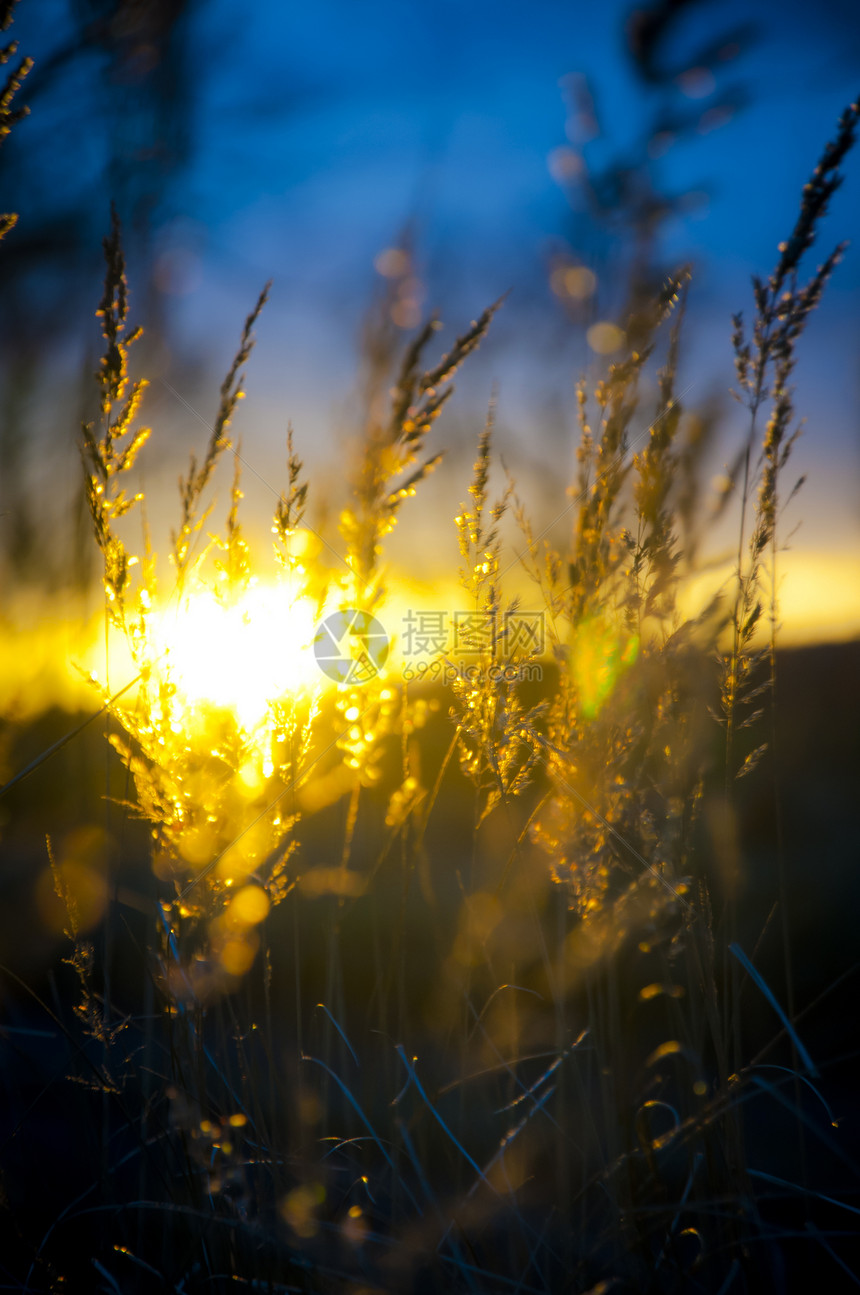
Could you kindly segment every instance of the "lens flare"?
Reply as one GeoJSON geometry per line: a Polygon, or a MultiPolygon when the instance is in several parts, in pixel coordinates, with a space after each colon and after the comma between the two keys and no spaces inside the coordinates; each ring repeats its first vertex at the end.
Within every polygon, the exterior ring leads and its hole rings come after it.
{"type": "Polygon", "coordinates": [[[586,620],[579,626],[571,654],[571,673],[576,682],[582,711],[588,719],[594,718],[612,692],[623,671],[634,662],[638,654],[639,642],[637,635],[620,635],[608,621],[595,617],[586,620]]]}

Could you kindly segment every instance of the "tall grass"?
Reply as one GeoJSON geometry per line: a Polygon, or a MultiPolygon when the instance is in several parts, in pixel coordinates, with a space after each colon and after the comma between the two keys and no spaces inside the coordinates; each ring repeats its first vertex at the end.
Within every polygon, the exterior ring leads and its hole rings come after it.
{"type": "MultiPolygon", "coordinates": [[[[146,525],[135,542],[131,523],[145,501],[134,474],[154,435],[141,421],[146,383],[128,372],[134,338],[118,217],[105,241],[99,420],[82,428],[82,455],[93,533],[103,561],[107,643],[125,640],[138,677],[120,696],[109,674],[101,683],[128,812],[143,821],[151,850],[152,910],[135,956],[141,983],[125,1011],[112,1001],[110,961],[128,940],[115,903],[104,918],[114,932],[101,968],[82,921],[82,874],[51,852],[75,980],[46,1012],[69,1045],[67,1072],[100,1150],[48,1226],[15,1244],[15,1289],[468,1291],[775,1290],[786,1287],[783,1240],[802,1234],[772,1212],[773,1185],[800,1200],[812,1185],[752,1163],[748,1112],[766,1104],[826,1143],[831,1120],[809,1115],[808,1093],[828,1109],[796,1024],[786,886],[781,884],[787,999],[763,980],[738,918],[736,865],[729,852],[737,778],[751,774],[764,750],[762,696],[776,709],[778,520],[795,428],[789,383],[799,338],[841,253],[838,248],[802,287],[797,278],[854,137],[859,110],[849,107],[804,192],[799,218],[770,278],[755,281],[752,333],[733,321],[738,384],[751,419],[737,469],[738,551],[732,587],[688,619],[678,596],[696,541],[688,524],[698,424],[679,396],[688,272],[678,272],[620,328],[624,347],[601,375],[578,386],[578,475],[570,485],[564,545],[556,517],[531,518],[512,477],[492,503],[494,402],[478,439],[474,473],[456,520],[465,629],[449,688],[417,688],[387,664],[326,689],[285,690],[253,725],[229,707],[185,698],[158,629],[165,608],[191,617],[201,587],[229,608],[249,591],[256,559],[240,525],[241,453],[231,430],[267,289],[246,319],[202,456],[181,480],[169,579],[160,578],[146,525]],[[747,1036],[743,1006],[754,992],[774,1011],[780,1031],[766,1041],[747,1036]],[[235,453],[224,533],[207,533],[220,461],[235,453]],[[509,597],[504,586],[516,561],[531,576],[534,602],[509,597]],[[717,792],[725,829],[711,832],[703,810],[717,792]],[[786,1038],[791,1052],[765,1067],[766,1053],[786,1038]],[[769,644],[756,635],[763,608],[770,613],[769,644]],[[512,517],[519,531],[509,550],[503,526],[512,517]],[[539,664],[543,685],[524,682],[539,664]]],[[[277,597],[350,618],[361,650],[389,604],[384,541],[441,456],[426,448],[458,367],[485,338],[499,302],[466,329],[442,359],[425,360],[437,323],[429,320],[395,362],[389,335],[369,339],[388,406],[373,398],[339,523],[342,563],[301,558],[313,490],[289,431],[285,478],[270,525],[281,574],[277,597]]],[[[810,1217],[806,1237],[842,1276],[846,1262],[810,1217]]]]}

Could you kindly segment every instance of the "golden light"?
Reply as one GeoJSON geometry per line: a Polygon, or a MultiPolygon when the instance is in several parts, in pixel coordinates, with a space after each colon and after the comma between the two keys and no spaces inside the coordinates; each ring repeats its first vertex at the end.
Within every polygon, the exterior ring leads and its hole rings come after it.
{"type": "Polygon", "coordinates": [[[564,283],[565,289],[569,295],[578,300],[585,300],[594,294],[597,286],[597,278],[592,270],[584,266],[571,266],[566,269],[564,276],[564,283]]]}
{"type": "Polygon", "coordinates": [[[326,1199],[326,1191],[321,1183],[314,1183],[298,1186],[291,1191],[282,1203],[281,1210],[283,1217],[296,1235],[304,1239],[308,1239],[316,1235],[319,1229],[319,1222],[317,1216],[319,1209],[326,1199]]]}
{"type": "Polygon", "coordinates": [[[625,340],[624,331],[610,321],[600,321],[588,328],[586,336],[588,343],[592,350],[599,355],[609,355],[620,349],[625,340]]]}
{"type": "Polygon", "coordinates": [[[250,927],[258,924],[265,920],[271,906],[269,898],[261,887],[254,885],[247,885],[234,896],[229,912],[231,921],[240,926],[250,927]]]}
{"type": "MultiPolygon", "coordinates": [[[[287,585],[255,583],[232,603],[223,602],[211,589],[201,588],[190,595],[175,612],[166,612],[153,623],[153,655],[157,660],[162,653],[171,681],[189,704],[204,702],[232,711],[246,730],[252,730],[266,718],[271,700],[320,687],[325,681],[314,658],[313,643],[318,611],[310,598],[292,596],[287,585]]],[[[254,770],[246,769],[241,775],[252,784],[255,780],[254,770]]]]}
{"type": "MultiPolygon", "coordinates": [[[[852,640],[860,636],[860,558],[856,553],[791,549],[779,554],[778,585],[778,607],[779,641],[785,647],[852,640]]],[[[733,564],[727,561],[682,584],[679,602],[684,615],[692,615],[718,593],[727,598],[735,577],[733,564]]],[[[769,632],[768,619],[762,616],[756,641],[762,643],[769,632]]]]}
{"type": "Polygon", "coordinates": [[[558,297],[568,297],[580,302],[585,301],[593,295],[597,287],[597,278],[594,272],[586,266],[560,263],[552,271],[549,284],[558,297]]]}

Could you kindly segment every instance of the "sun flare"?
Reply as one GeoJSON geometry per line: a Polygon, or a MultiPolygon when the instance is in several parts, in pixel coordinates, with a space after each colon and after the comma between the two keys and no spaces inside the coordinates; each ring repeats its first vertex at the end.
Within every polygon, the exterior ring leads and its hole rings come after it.
{"type": "Polygon", "coordinates": [[[231,710],[245,729],[253,729],[265,719],[271,702],[279,697],[318,689],[325,681],[314,658],[313,643],[318,612],[311,598],[296,596],[281,582],[273,584],[254,583],[234,601],[222,601],[213,590],[203,586],[188,596],[176,610],[165,610],[152,627],[154,656],[163,658],[171,680],[188,704],[204,703],[231,710]]]}

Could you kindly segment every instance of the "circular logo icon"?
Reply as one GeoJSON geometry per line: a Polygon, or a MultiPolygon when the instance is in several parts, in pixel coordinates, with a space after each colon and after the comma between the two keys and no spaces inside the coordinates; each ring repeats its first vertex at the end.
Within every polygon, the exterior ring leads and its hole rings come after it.
{"type": "Polygon", "coordinates": [[[328,615],[318,626],[313,640],[314,654],[320,669],[330,679],[341,684],[364,684],[377,675],[386,661],[390,647],[387,635],[381,623],[368,613],[349,608],[328,615]]]}

